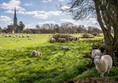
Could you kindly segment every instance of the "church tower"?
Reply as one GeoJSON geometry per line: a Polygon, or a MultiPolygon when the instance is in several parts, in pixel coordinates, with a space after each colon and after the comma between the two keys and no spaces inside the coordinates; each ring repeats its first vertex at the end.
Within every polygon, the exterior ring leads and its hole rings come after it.
{"type": "Polygon", "coordinates": [[[14,17],[13,21],[14,19],[13,24],[14,30],[15,32],[18,25],[17,24],[17,20],[16,11],[16,7],[14,10],[14,17]]]}

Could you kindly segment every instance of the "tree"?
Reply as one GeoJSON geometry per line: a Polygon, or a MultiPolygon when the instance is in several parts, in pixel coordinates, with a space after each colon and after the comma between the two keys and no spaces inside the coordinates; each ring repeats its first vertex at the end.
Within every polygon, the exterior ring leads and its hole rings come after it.
{"type": "Polygon", "coordinates": [[[75,21],[76,20],[82,19],[88,16],[90,17],[92,16],[96,17],[103,32],[104,36],[105,43],[107,47],[108,53],[109,54],[112,56],[113,56],[115,51],[118,51],[118,34],[117,36],[118,32],[118,1],[116,0],[71,0],[70,4],[68,5],[70,5],[70,9],[68,9],[69,13],[70,11],[74,17],[75,21]],[[114,31],[113,36],[111,32],[111,31],[112,27],[114,31]]]}
{"type": "Polygon", "coordinates": [[[0,32],[1,34],[3,30],[0,26],[0,32]]]}
{"type": "Polygon", "coordinates": [[[39,29],[40,29],[40,27],[37,23],[36,28],[39,29]]]}
{"type": "Polygon", "coordinates": [[[20,21],[18,27],[17,28],[17,32],[22,33],[25,27],[25,26],[22,21],[20,21]]]}

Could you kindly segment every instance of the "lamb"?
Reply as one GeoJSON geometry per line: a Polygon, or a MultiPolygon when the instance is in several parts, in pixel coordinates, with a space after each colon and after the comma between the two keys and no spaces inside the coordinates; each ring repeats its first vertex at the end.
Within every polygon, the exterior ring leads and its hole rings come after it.
{"type": "Polygon", "coordinates": [[[98,49],[94,49],[93,51],[92,49],[91,58],[93,58],[94,60],[95,56],[102,56],[102,52],[98,49]]]}
{"type": "Polygon", "coordinates": [[[97,71],[101,73],[101,77],[103,78],[105,73],[108,72],[109,75],[109,72],[112,67],[112,62],[113,64],[112,57],[109,55],[104,55],[102,56],[95,56],[94,63],[96,67],[97,71]]]}
{"type": "Polygon", "coordinates": [[[30,57],[33,57],[42,56],[42,53],[38,51],[34,50],[30,53],[30,57]]]}

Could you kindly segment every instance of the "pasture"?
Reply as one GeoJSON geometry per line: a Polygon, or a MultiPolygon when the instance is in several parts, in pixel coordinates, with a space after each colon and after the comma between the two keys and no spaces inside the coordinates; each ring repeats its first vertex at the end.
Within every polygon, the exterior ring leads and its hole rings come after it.
{"type": "MultiPolygon", "coordinates": [[[[99,74],[95,68],[96,67],[92,67],[88,66],[92,63],[92,60],[88,58],[84,58],[82,57],[86,54],[84,53],[90,52],[91,47],[93,43],[97,43],[96,39],[97,40],[101,40],[104,38],[102,37],[98,37],[85,39],[81,39],[78,41],[69,41],[65,43],[49,43],[48,41],[51,36],[52,35],[46,34],[29,34],[31,39],[27,39],[30,37],[25,37],[21,38],[17,37],[16,38],[10,37],[5,37],[1,35],[0,36],[0,83],[62,83],[67,80],[76,80],[91,77],[99,77],[99,74]],[[41,57],[29,57],[29,56],[32,51],[33,50],[37,50],[43,53],[41,57]],[[65,51],[60,49],[61,46],[66,46],[70,47],[70,50],[69,51],[65,51]]],[[[118,67],[113,67],[110,73],[107,78],[108,79],[112,79],[118,81],[118,67]]],[[[78,36],[77,34],[73,36],[78,36]]]]}

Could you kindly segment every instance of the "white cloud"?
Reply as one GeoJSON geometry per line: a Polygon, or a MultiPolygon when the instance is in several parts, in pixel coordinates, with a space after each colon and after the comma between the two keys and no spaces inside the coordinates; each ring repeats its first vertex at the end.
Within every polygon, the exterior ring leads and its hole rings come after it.
{"type": "Polygon", "coordinates": [[[4,3],[0,4],[0,8],[9,10],[13,10],[15,8],[19,10],[26,10],[24,8],[20,7],[21,2],[19,1],[21,0],[11,0],[8,2],[2,2],[4,3]]]}
{"type": "Polygon", "coordinates": [[[87,19],[81,20],[76,21],[72,19],[61,19],[60,21],[61,23],[66,22],[70,22],[76,25],[82,25],[87,26],[85,27],[92,26],[99,27],[99,24],[97,20],[95,19],[97,18],[88,18],[90,19],[85,20],[87,19]]]}
{"type": "Polygon", "coordinates": [[[62,2],[66,0],[57,0],[61,2],[62,2]]]}
{"type": "Polygon", "coordinates": [[[60,19],[60,21],[61,23],[66,22],[70,22],[74,24],[76,23],[76,21],[72,19],[60,19]]]}
{"type": "Polygon", "coordinates": [[[6,25],[13,23],[12,22],[11,18],[10,18],[7,16],[0,16],[0,22],[2,22],[6,25]]]}
{"type": "Polygon", "coordinates": [[[54,24],[58,24],[54,21],[46,21],[42,22],[38,22],[37,24],[41,25],[46,24],[52,24],[50,23],[54,24]]]}
{"type": "Polygon", "coordinates": [[[62,10],[66,10],[70,8],[69,6],[62,6],[61,8],[62,10]]]}
{"type": "MultiPolygon", "coordinates": [[[[61,15],[61,11],[47,11],[49,12],[41,11],[25,11],[21,10],[23,11],[19,10],[18,9],[17,14],[27,15],[31,15],[35,18],[40,19],[46,19],[51,16],[57,16],[61,15]]],[[[13,15],[14,11],[13,10],[9,10],[5,12],[8,13],[12,13],[13,15]]]]}
{"type": "Polygon", "coordinates": [[[32,6],[34,4],[30,3],[26,3],[23,5],[28,6],[32,6]]]}
{"type": "Polygon", "coordinates": [[[46,3],[47,2],[51,2],[53,0],[43,0],[42,2],[46,3]]]}
{"type": "MultiPolygon", "coordinates": [[[[41,2],[47,3],[45,2],[50,2],[55,1],[53,0],[44,0],[41,2]]],[[[56,1],[63,2],[65,0],[55,0],[56,1]]]]}

